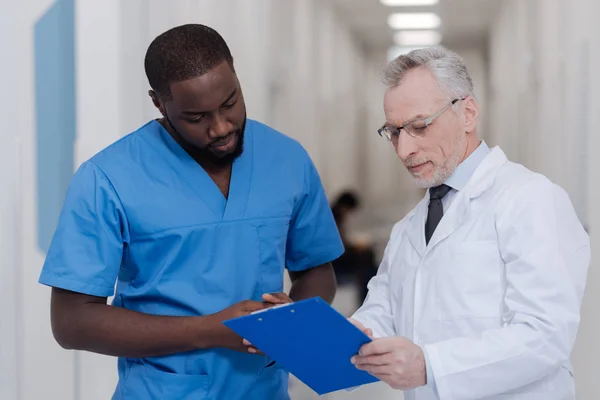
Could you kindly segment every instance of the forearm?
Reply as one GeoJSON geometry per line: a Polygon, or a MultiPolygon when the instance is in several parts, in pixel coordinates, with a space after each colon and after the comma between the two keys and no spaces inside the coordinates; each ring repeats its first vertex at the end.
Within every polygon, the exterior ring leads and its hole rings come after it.
{"type": "Polygon", "coordinates": [[[208,317],[174,317],[149,315],[105,304],[88,303],[69,313],[61,313],[62,317],[53,318],[53,330],[56,339],[61,346],[70,349],[84,350],[112,356],[137,358],[159,356],[211,347],[218,345],[218,339],[223,333],[222,324],[217,324],[208,317]]]}
{"type": "Polygon", "coordinates": [[[294,301],[298,301],[304,299],[318,296],[329,303],[333,301],[336,291],[336,280],[331,264],[326,264],[301,272],[289,272],[292,279],[292,285],[289,296],[294,301]]]}

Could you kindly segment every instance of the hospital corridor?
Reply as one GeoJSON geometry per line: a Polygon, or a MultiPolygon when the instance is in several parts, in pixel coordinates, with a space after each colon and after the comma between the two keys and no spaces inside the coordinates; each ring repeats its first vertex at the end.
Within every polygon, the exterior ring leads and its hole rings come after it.
{"type": "MultiPolygon", "coordinates": [[[[0,400],[441,400],[447,399],[600,400],[600,264],[595,251],[600,241],[600,0],[4,0],[0,6],[1,72],[4,90],[0,98],[0,400]],[[288,374],[275,362],[265,365],[264,355],[244,354],[241,342],[219,323],[264,307],[335,292],[331,306],[387,352],[385,361],[374,363],[378,382],[319,395],[294,374],[288,374]],[[198,327],[203,340],[179,341],[198,317],[218,328],[198,327]],[[276,300],[261,300],[261,292],[281,292],[276,300]]],[[[359,362],[385,359],[375,353],[359,362]]]]}

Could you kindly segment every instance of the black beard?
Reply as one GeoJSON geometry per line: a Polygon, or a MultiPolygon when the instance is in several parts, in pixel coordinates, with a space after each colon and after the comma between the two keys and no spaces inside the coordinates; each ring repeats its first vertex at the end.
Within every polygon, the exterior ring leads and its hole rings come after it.
{"type": "Polygon", "coordinates": [[[184,139],[171,122],[167,115],[164,116],[172,130],[174,138],[195,161],[202,165],[207,164],[216,167],[223,167],[230,166],[236,159],[240,157],[243,152],[243,148],[246,122],[246,115],[245,117],[241,129],[231,133],[229,133],[237,136],[237,142],[233,152],[227,154],[222,156],[218,156],[210,150],[210,145],[203,148],[198,147],[184,139]]]}

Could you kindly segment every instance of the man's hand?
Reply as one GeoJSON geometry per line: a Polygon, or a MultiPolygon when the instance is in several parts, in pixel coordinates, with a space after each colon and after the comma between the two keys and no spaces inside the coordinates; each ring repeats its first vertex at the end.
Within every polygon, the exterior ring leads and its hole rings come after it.
{"type": "Polygon", "coordinates": [[[274,293],[264,294],[263,296],[263,300],[265,303],[269,303],[271,305],[275,305],[288,303],[292,303],[292,300],[290,298],[286,293],[281,292],[279,293],[274,293]]]}
{"type": "Polygon", "coordinates": [[[372,329],[367,328],[360,322],[351,318],[348,318],[349,322],[350,322],[358,328],[370,338],[373,340],[374,339],[372,329]]]}
{"type": "Polygon", "coordinates": [[[272,304],[262,302],[246,300],[235,304],[209,317],[213,318],[225,328],[222,332],[218,332],[217,345],[213,347],[222,347],[244,352],[246,352],[247,348],[241,337],[231,330],[222,325],[223,321],[247,315],[253,312],[270,307],[272,304]]]}
{"type": "Polygon", "coordinates": [[[424,353],[421,348],[406,338],[400,337],[390,337],[386,338],[377,339],[361,347],[358,355],[353,357],[352,361],[357,368],[365,371],[385,382],[391,387],[395,389],[408,390],[426,385],[426,370],[424,353]]]}
{"type": "MultiPolygon", "coordinates": [[[[267,308],[277,305],[289,303],[293,302],[286,293],[281,292],[279,293],[275,293],[263,294],[262,298],[264,303],[265,303],[267,308]]],[[[247,347],[247,351],[253,354],[264,354],[255,347],[247,340],[243,338],[243,344],[247,347]]]]}

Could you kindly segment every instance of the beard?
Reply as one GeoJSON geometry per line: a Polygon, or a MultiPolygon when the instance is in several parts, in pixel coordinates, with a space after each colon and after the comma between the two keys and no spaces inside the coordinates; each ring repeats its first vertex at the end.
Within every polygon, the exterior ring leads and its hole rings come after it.
{"type": "MultiPolygon", "coordinates": [[[[419,174],[411,174],[417,187],[424,189],[426,189],[438,186],[444,183],[454,172],[460,163],[466,147],[468,139],[466,135],[460,135],[450,157],[446,159],[442,165],[433,164],[433,173],[431,177],[420,176],[419,174]]],[[[408,159],[405,163],[405,165],[418,165],[426,162],[430,160],[408,159]]]]}
{"type": "Polygon", "coordinates": [[[241,128],[228,134],[222,139],[216,142],[210,144],[204,148],[196,148],[195,151],[199,159],[204,160],[216,166],[226,166],[231,164],[242,155],[243,151],[245,127],[246,123],[246,119],[245,118],[241,128]],[[235,147],[230,151],[226,153],[221,153],[213,150],[213,147],[230,139],[236,141],[235,147]]]}
{"type": "Polygon", "coordinates": [[[243,152],[244,138],[247,117],[245,115],[241,128],[232,132],[228,133],[225,137],[210,143],[204,147],[200,147],[193,144],[186,140],[177,130],[166,115],[165,118],[173,131],[177,142],[182,146],[190,156],[200,164],[208,164],[217,167],[223,167],[231,165],[235,160],[241,156],[243,152]],[[236,141],[235,147],[230,151],[226,153],[222,153],[214,150],[214,147],[231,139],[236,141]]]}

